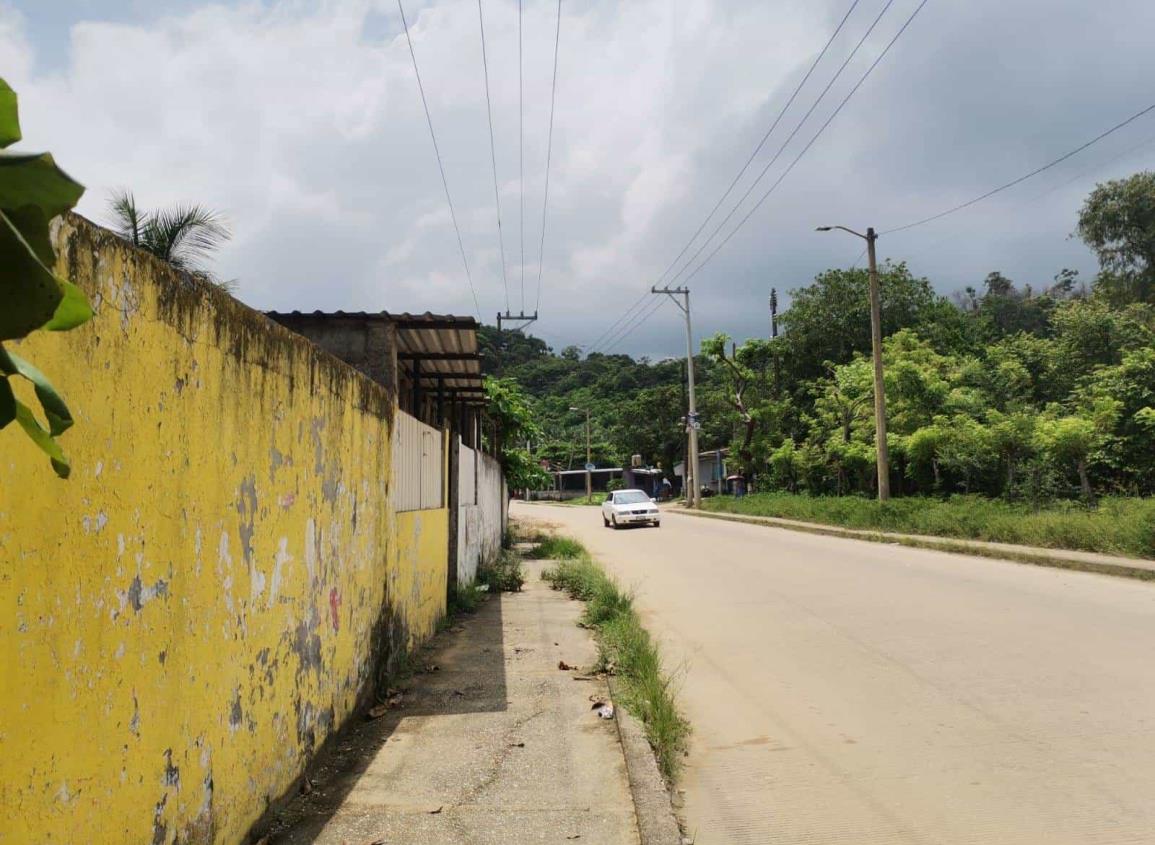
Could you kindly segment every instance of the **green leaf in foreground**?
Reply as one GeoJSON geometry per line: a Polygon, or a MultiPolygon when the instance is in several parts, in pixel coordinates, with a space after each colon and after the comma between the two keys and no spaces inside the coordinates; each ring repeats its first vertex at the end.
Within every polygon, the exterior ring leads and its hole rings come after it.
{"type": "Polygon", "coordinates": [[[74,422],[70,412],[60,396],[44,374],[31,364],[10,351],[0,348],[0,371],[7,375],[19,375],[33,383],[36,395],[49,422],[51,435],[56,436],[67,430],[74,422]]]}
{"type": "Polygon", "coordinates": [[[6,378],[0,378],[0,429],[2,429],[14,420],[16,416],[16,401],[8,379],[6,378]]]}
{"type": "Polygon", "coordinates": [[[53,469],[60,478],[68,478],[72,469],[60,446],[50,434],[42,428],[36,420],[31,409],[16,399],[16,419],[30,439],[49,457],[53,469]]]}
{"type": "Polygon", "coordinates": [[[58,280],[44,262],[35,245],[42,239],[47,244],[47,219],[34,208],[29,207],[13,212],[0,210],[0,285],[0,340],[21,338],[44,325],[52,319],[64,295],[58,280]]]}
{"type": "Polygon", "coordinates": [[[41,327],[46,331],[64,331],[69,330],[90,320],[94,314],[86,296],[76,285],[65,279],[57,277],[63,295],[51,320],[41,327]]]}
{"type": "Polygon", "coordinates": [[[4,148],[21,139],[21,134],[18,117],[17,96],[13,90],[4,80],[0,78],[0,148],[4,148]]]}

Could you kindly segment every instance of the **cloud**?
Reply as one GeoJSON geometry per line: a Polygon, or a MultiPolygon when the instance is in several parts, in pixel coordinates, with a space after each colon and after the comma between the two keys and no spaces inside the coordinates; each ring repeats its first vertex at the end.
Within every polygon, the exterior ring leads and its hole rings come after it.
{"type": "MultiPolygon", "coordinates": [[[[237,236],[219,255],[218,273],[239,280],[238,296],[258,308],[473,312],[396,5],[382,0],[333,0],[202,4],[181,0],[100,15],[93,4],[58,4],[51,23],[69,34],[65,53],[38,8],[35,26],[0,4],[0,47],[5,74],[20,94],[27,147],[44,147],[89,188],[80,210],[99,221],[110,189],[128,186],[146,206],[196,200],[226,213],[237,236]]],[[[1109,9],[1079,0],[975,0],[961,5],[932,0],[874,74],[760,211],[692,282],[697,330],[765,333],[768,290],[798,287],[826,267],[855,260],[860,244],[811,231],[819,222],[887,228],[962,201],[1072,148],[1144,105],[1155,65],[1144,36],[1155,24],[1155,8],[1146,0],[1121,0],[1109,9]]],[[[591,341],[648,287],[677,254],[753,148],[849,3],[700,0],[566,0],[564,6],[539,332],[556,346],[591,341]]],[[[882,240],[882,255],[907,259],[945,291],[978,281],[993,268],[1038,285],[1066,265],[1092,271],[1093,259],[1069,234],[1081,198],[1099,177],[1121,175],[1151,161],[1151,146],[1108,161],[1155,130],[1149,119],[1035,182],[943,222],[882,240]]],[[[507,303],[497,232],[476,3],[471,0],[412,0],[406,11],[477,294],[487,321],[507,303]]],[[[519,179],[517,5],[513,0],[484,0],[509,307],[535,308],[556,5],[543,1],[524,4],[524,223],[519,179]]],[[[756,164],[761,167],[884,3],[864,1],[756,164]]],[[[822,120],[917,4],[898,0],[814,118],[822,120]]],[[[622,344],[625,350],[658,355],[682,350],[679,315],[664,308],[622,344]]],[[[768,179],[773,179],[818,126],[802,130],[768,179]]]]}

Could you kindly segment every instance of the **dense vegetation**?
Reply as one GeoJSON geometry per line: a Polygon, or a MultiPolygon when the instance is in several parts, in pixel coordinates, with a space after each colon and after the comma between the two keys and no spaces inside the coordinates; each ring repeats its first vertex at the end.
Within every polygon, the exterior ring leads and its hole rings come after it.
{"type": "MultiPolygon", "coordinates": [[[[1155,174],[1143,173],[1099,186],[1088,198],[1077,222],[1077,234],[1099,255],[1101,271],[1088,285],[1066,269],[1044,285],[1019,284],[994,271],[981,283],[946,299],[901,262],[880,267],[892,485],[895,494],[976,494],[1037,503],[1060,498],[1093,499],[1101,495],[1149,495],[1155,491],[1155,174]]],[[[792,293],[790,308],[780,316],[781,336],[734,343],[722,333],[705,341],[698,359],[703,448],[732,447],[732,461],[759,489],[822,494],[868,494],[876,488],[867,275],[864,269],[831,269],[792,293]]],[[[539,435],[533,455],[570,468],[585,462],[584,415],[569,408],[591,409],[594,459],[601,465],[621,465],[632,453],[668,468],[684,454],[682,363],[636,361],[625,355],[583,355],[573,346],[555,354],[538,338],[486,329],[482,334],[486,368],[518,381],[533,399],[539,435]]]]}

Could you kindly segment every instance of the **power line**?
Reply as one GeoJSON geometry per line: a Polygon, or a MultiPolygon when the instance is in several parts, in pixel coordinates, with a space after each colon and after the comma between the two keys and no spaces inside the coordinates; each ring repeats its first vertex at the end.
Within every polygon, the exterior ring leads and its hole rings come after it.
{"type": "Polygon", "coordinates": [[[1142,141],[1121,151],[1115,155],[1079,172],[1079,173],[1031,198],[1032,201],[1036,201],[1081,179],[1095,172],[1100,171],[1109,165],[1132,154],[1138,150],[1155,142],[1155,136],[1149,136],[1142,141]]]}
{"type": "Polygon", "coordinates": [[[836,28],[786,102],[753,151],[717,202],[675,258],[654,283],[659,284],[680,260],[731,193],[748,169],[801,91],[861,0],[854,0],[836,28]]]}
{"type": "Polygon", "coordinates": [[[658,299],[656,305],[643,312],[638,319],[619,333],[617,337],[603,345],[602,354],[607,354],[646,322],[666,303],[666,299],[658,299]]]}
{"type": "Polygon", "coordinates": [[[615,323],[616,328],[612,327],[601,335],[604,339],[600,343],[596,342],[590,346],[588,351],[592,353],[603,349],[615,342],[621,333],[629,330],[629,324],[643,314],[647,305],[653,301],[648,294],[642,297],[633,304],[615,323]]]}
{"type": "Polygon", "coordinates": [[[541,238],[539,253],[539,266],[536,290],[535,314],[539,309],[541,300],[541,289],[546,231],[549,190],[549,180],[552,149],[552,141],[556,95],[559,46],[560,42],[561,0],[558,0],[557,13],[557,21],[555,35],[555,47],[551,93],[550,113],[547,146],[547,157],[545,173],[545,184],[542,215],[541,238]]]}
{"type": "Polygon", "coordinates": [[[843,99],[815,134],[792,161],[778,178],[738,223],[704,260],[686,277],[686,281],[697,275],[714,256],[719,252],[771,195],[805,155],[858,90],[909,26],[929,0],[922,0],[895,35],[843,99]]]}
{"type": "Polygon", "coordinates": [[[478,0],[479,19],[484,76],[484,80],[491,147],[491,157],[496,213],[502,269],[502,275],[505,298],[506,310],[509,311],[509,298],[508,283],[501,217],[501,208],[496,163],[495,143],[487,59],[484,24],[482,6],[482,0],[478,0]]]}
{"type": "Polygon", "coordinates": [[[521,310],[524,314],[524,280],[525,260],[524,237],[524,128],[522,37],[522,0],[518,0],[518,50],[519,72],[519,190],[520,212],[520,246],[521,256],[520,267],[521,289],[521,310]]]}
{"type": "Polygon", "coordinates": [[[625,321],[643,302],[652,301],[648,290],[641,295],[605,330],[592,342],[585,347],[592,351],[598,347],[601,340],[611,334],[615,328],[625,321]]]}
{"type": "MultiPolygon", "coordinates": [[[[793,103],[845,25],[851,14],[861,0],[854,0],[834,31],[797,86],[753,151],[726,190],[675,258],[657,278],[654,284],[660,284],[667,275],[678,263],[736,186],[766,142],[782,120],[786,112],[793,103]]],[[[631,313],[635,311],[643,302],[649,301],[650,292],[646,290],[641,295],[631,306],[592,343],[587,348],[592,351],[597,348],[602,339],[613,335],[615,328],[630,318],[631,313]]],[[[829,88],[841,73],[846,64],[845,62],[839,70],[807,114],[807,118],[829,88]]],[[[847,63],[861,45],[861,40],[848,58],[847,63]]],[[[794,136],[805,120],[804,117],[790,137],[794,136]]],[[[690,260],[692,262],[701,251],[700,249],[690,260]]],[[[772,163],[782,153],[781,148],[772,163]]],[[[752,185],[742,199],[749,195],[752,185]]],[[[889,0],[887,8],[894,1],[889,0]]],[[[867,32],[868,36],[874,25],[867,32]]],[[[743,200],[739,200],[739,206],[743,200]]],[[[755,186],[758,180],[754,182],[755,186]]]]}
{"type": "Polygon", "coordinates": [[[411,38],[403,7],[402,0],[397,0],[399,10],[403,24],[422,103],[436,156],[446,198],[456,236],[468,283],[475,305],[479,322],[482,320],[480,306],[472,279],[453,205],[443,164],[438,145],[411,38]]]}
{"type": "Polygon", "coordinates": [[[884,6],[835,73],[790,134],[726,216],[715,228],[709,236],[671,279],[671,283],[677,281],[693,264],[696,259],[708,246],[739,209],[769,170],[781,156],[786,148],[805,124],[879,23],[895,0],[887,0],[884,6]]]}
{"type": "Polygon", "coordinates": [[[942,218],[969,207],[1047,170],[1086,149],[1155,109],[1155,104],[1152,104],[1076,148],[1054,160],[1028,173],[972,199],[944,211],[911,223],[881,232],[880,234],[889,234],[907,230],[942,218]]]}

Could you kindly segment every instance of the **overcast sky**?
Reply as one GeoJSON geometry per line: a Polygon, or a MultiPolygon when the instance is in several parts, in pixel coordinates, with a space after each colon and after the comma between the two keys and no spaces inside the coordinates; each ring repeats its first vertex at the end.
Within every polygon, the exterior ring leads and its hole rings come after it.
{"type": "MultiPolygon", "coordinates": [[[[25,149],[47,149],[88,188],[79,211],[104,223],[109,190],[129,187],[145,207],[198,201],[226,213],[236,237],[218,256],[215,271],[238,282],[236,296],[258,309],[474,312],[395,0],[298,0],[206,3],[195,0],[0,0],[0,72],[20,94],[25,149]]],[[[930,0],[872,75],[745,227],[691,281],[696,335],[723,330],[739,338],[768,332],[768,289],[790,290],[826,268],[854,263],[862,244],[847,235],[813,233],[819,223],[888,229],[964,201],[1068,151],[1155,101],[1155,4],[1148,0],[930,0]]],[[[733,178],[850,6],[847,0],[563,0],[552,169],[537,333],[556,348],[594,341],[670,264],[733,178]]],[[[1095,260],[1071,234],[1082,197],[1099,181],[1155,166],[1154,112],[1038,178],[947,219],[880,240],[880,257],[903,259],[945,293],[979,282],[992,269],[1040,287],[1066,266],[1092,276],[1095,260]]],[[[482,315],[488,323],[507,305],[498,240],[476,0],[406,0],[405,7],[482,315]]],[[[524,0],[524,265],[521,259],[516,0],[483,0],[510,309],[535,309],[556,1],[524,0]]],[[[894,0],[870,38],[732,222],[774,182],[920,2],[894,0]]],[[[735,200],[784,141],[887,1],[863,0],[731,199],[735,200]]],[[[658,356],[685,352],[681,314],[667,304],[615,349],[658,356]]]]}

